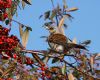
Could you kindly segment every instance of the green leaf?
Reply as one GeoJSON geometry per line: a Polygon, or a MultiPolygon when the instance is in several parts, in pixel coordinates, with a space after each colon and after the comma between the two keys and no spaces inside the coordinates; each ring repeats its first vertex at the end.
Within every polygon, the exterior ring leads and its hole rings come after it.
{"type": "Polygon", "coordinates": [[[59,61],[59,59],[58,58],[54,58],[52,61],[52,63],[55,63],[59,61]]]}
{"type": "Polygon", "coordinates": [[[48,11],[44,13],[45,20],[49,18],[50,15],[50,11],[48,11]]]}
{"type": "Polygon", "coordinates": [[[28,30],[32,31],[32,28],[27,26],[26,26],[28,30]]]}
{"type": "Polygon", "coordinates": [[[37,71],[37,68],[33,67],[35,68],[30,69],[31,72],[36,71],[37,71]]]}
{"type": "Polygon", "coordinates": [[[62,25],[66,28],[69,26],[66,24],[62,25]]]}
{"type": "Polygon", "coordinates": [[[64,14],[66,15],[64,16],[70,20],[72,20],[74,17],[69,14],[64,14]]]}
{"type": "Polygon", "coordinates": [[[87,40],[81,43],[82,44],[87,45],[91,43],[91,40],[87,40]]]}
{"type": "Polygon", "coordinates": [[[46,22],[46,24],[45,22],[43,27],[46,26],[50,26],[54,23],[52,22],[46,22]]]}
{"type": "Polygon", "coordinates": [[[53,19],[56,15],[56,11],[52,11],[52,13],[50,17],[51,20],[53,20],[53,19]]]}
{"type": "Polygon", "coordinates": [[[21,53],[21,58],[22,64],[24,64],[26,60],[25,58],[25,54],[23,53],[21,53]]]}
{"type": "Polygon", "coordinates": [[[42,15],[40,15],[39,18],[40,19],[44,16],[42,15]]]}
{"type": "Polygon", "coordinates": [[[44,56],[40,59],[43,61],[46,57],[47,56],[44,56]]]}
{"type": "Polygon", "coordinates": [[[73,73],[74,76],[78,78],[82,77],[81,76],[80,73],[76,70],[74,70],[73,73]]]}
{"type": "Polygon", "coordinates": [[[6,19],[5,24],[8,25],[10,21],[8,19],[7,21],[6,19]]]}
{"type": "Polygon", "coordinates": [[[7,11],[6,11],[8,15],[8,19],[12,19],[12,9],[10,8],[9,7],[7,11]]]}
{"type": "Polygon", "coordinates": [[[17,14],[17,5],[19,4],[13,1],[12,4],[11,9],[11,13],[12,17],[16,12],[17,14]],[[16,4],[16,5],[15,6],[15,4],[16,4]]]}
{"type": "Polygon", "coordinates": [[[23,33],[22,38],[22,44],[24,48],[25,46],[25,49],[28,41],[29,34],[29,30],[30,29],[26,28],[23,33]]]}

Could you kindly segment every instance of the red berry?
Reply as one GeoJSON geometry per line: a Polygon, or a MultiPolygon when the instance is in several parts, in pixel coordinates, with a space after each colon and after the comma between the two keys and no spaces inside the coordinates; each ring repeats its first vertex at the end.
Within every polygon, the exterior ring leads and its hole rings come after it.
{"type": "Polygon", "coordinates": [[[42,72],[41,75],[44,76],[45,76],[45,72],[42,72]]]}
{"type": "MultiPolygon", "coordinates": [[[[16,59],[17,58],[17,55],[16,54],[12,55],[12,53],[14,53],[15,50],[14,49],[17,47],[19,41],[18,38],[16,36],[9,36],[9,29],[7,28],[0,26],[0,51],[2,53],[2,57],[3,59],[8,59],[12,57],[12,58],[15,58],[16,59]],[[5,54],[2,53],[3,51],[5,54]],[[5,52],[4,51],[5,51],[5,52]]],[[[18,60],[18,62],[20,62],[21,63],[22,62],[21,59],[18,60]]],[[[29,64],[32,64],[33,62],[31,61],[29,62],[29,64]]]]}
{"type": "Polygon", "coordinates": [[[4,43],[0,41],[0,45],[4,43]]]}
{"type": "Polygon", "coordinates": [[[12,78],[8,78],[7,80],[14,80],[12,78]]]}
{"type": "Polygon", "coordinates": [[[40,69],[43,71],[45,71],[45,68],[43,67],[40,69]]]}
{"type": "Polygon", "coordinates": [[[17,55],[15,54],[13,54],[13,58],[16,59],[17,57],[17,55]]]}
{"type": "Polygon", "coordinates": [[[48,78],[51,78],[51,76],[49,75],[45,76],[48,78]]]}
{"type": "Polygon", "coordinates": [[[6,13],[0,13],[0,21],[1,21],[5,20],[8,16],[8,14],[6,13]]]}
{"type": "Polygon", "coordinates": [[[5,8],[10,8],[12,4],[12,0],[0,0],[0,9],[5,8]]]}
{"type": "Polygon", "coordinates": [[[34,63],[33,60],[32,60],[28,57],[26,57],[26,64],[29,64],[27,65],[32,64],[34,63]]]}

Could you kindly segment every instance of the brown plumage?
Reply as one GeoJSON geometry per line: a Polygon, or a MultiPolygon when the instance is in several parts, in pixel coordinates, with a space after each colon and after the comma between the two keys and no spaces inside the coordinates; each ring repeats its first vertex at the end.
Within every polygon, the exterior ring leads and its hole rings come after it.
{"type": "Polygon", "coordinates": [[[65,45],[67,42],[67,37],[61,34],[55,33],[56,34],[51,34],[48,38],[48,42],[57,43],[55,44],[65,45]]]}
{"type": "Polygon", "coordinates": [[[58,47],[58,45],[64,46],[61,48],[64,48],[63,51],[60,52],[69,51],[70,49],[77,48],[86,50],[87,49],[83,46],[78,44],[71,43],[67,43],[68,41],[67,37],[62,34],[56,33],[55,34],[51,34],[48,38],[48,42],[51,48],[53,49],[53,47],[55,51],[56,51],[57,48],[55,48],[52,46],[55,46],[54,43],[55,45],[56,43],[56,47],[58,47]],[[52,42],[53,44],[51,44],[52,42]]]}

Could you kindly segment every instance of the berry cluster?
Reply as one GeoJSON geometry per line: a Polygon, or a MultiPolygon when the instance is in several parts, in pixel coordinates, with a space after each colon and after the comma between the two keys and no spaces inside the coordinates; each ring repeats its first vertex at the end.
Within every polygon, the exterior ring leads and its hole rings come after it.
{"type": "Polygon", "coordinates": [[[15,80],[12,78],[8,78],[6,79],[0,78],[0,80],[15,80]]]}
{"type": "Polygon", "coordinates": [[[5,20],[8,16],[7,12],[6,14],[6,9],[9,8],[11,8],[12,4],[12,0],[0,0],[0,21],[1,21],[5,20]]]}
{"type": "MultiPolygon", "coordinates": [[[[10,29],[3,27],[0,25],[0,54],[2,54],[2,58],[5,59],[13,58],[17,60],[17,62],[21,63],[22,65],[23,61],[22,58],[19,54],[18,56],[16,52],[15,54],[15,48],[18,47],[21,49],[22,49],[19,45],[19,39],[15,36],[13,35],[9,36],[10,29]]],[[[28,57],[25,57],[25,59],[24,63],[28,65],[30,65],[34,63],[32,59],[28,57]]]]}
{"type": "Polygon", "coordinates": [[[18,61],[21,65],[23,63],[29,65],[33,64],[35,62],[30,58],[25,56],[24,58],[24,62],[23,59],[21,56],[17,56],[16,60],[17,58],[17,63],[18,61]]]}
{"type": "Polygon", "coordinates": [[[5,8],[10,8],[12,4],[12,0],[0,0],[0,9],[5,8]]]}
{"type": "Polygon", "coordinates": [[[50,79],[51,77],[50,71],[49,71],[47,66],[43,65],[45,66],[42,66],[38,68],[39,72],[40,75],[41,73],[41,78],[44,80],[45,76],[46,78],[52,80],[50,79]]]}
{"type": "Polygon", "coordinates": [[[26,62],[24,62],[28,65],[33,64],[34,63],[32,59],[28,57],[26,57],[26,62]]]}
{"type": "Polygon", "coordinates": [[[15,36],[14,35],[9,36],[9,31],[11,30],[7,28],[0,26],[0,53],[3,54],[3,58],[13,57],[12,54],[14,52],[14,50],[18,44],[19,42],[19,39],[15,36]],[[4,56],[5,53],[7,56],[4,56]],[[7,56],[9,56],[7,57],[7,56]]]}

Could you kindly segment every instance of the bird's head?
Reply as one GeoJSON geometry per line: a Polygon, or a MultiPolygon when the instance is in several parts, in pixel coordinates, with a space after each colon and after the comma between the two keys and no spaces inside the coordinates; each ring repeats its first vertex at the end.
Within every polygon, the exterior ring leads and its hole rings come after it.
{"type": "Polygon", "coordinates": [[[52,34],[52,33],[56,33],[56,29],[54,27],[50,26],[45,26],[46,29],[52,34]]]}

